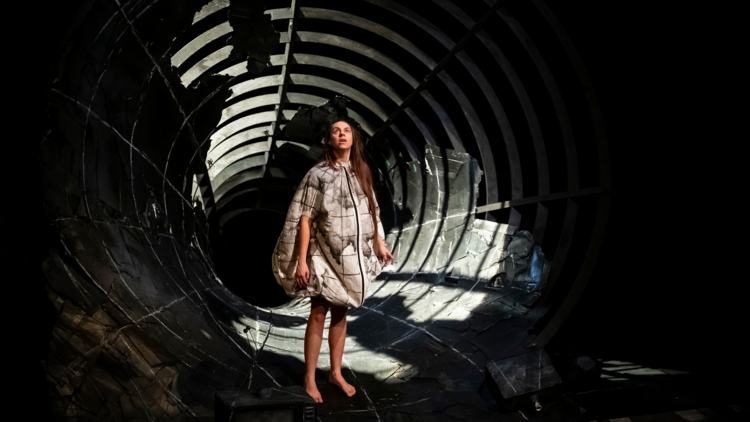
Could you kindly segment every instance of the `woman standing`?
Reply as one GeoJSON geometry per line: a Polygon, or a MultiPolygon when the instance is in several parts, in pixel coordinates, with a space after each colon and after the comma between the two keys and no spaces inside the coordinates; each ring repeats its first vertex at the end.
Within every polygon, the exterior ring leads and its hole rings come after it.
{"type": "Polygon", "coordinates": [[[311,310],[305,335],[304,350],[306,371],[304,381],[306,392],[320,404],[322,399],[315,382],[315,371],[320,350],[325,319],[330,308],[331,316],[328,339],[331,365],[328,382],[338,386],[349,397],[356,391],[342,376],[341,369],[346,333],[346,315],[349,306],[358,307],[363,304],[369,283],[382,272],[382,267],[393,263],[393,256],[385,244],[383,227],[380,221],[378,205],[374,197],[372,179],[369,167],[364,159],[362,138],[358,130],[346,121],[337,121],[328,128],[324,136],[325,146],[323,159],[310,170],[299,185],[287,214],[285,225],[273,255],[273,270],[278,282],[290,297],[311,297],[311,310]]]}

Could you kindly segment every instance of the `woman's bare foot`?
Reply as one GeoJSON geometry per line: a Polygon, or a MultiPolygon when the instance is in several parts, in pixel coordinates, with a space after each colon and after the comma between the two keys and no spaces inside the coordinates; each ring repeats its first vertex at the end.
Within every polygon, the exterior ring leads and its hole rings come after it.
{"type": "Polygon", "coordinates": [[[307,393],[314,399],[316,403],[323,403],[322,397],[317,387],[314,377],[310,378],[305,375],[304,386],[307,393]]]}
{"type": "Polygon", "coordinates": [[[331,370],[328,377],[328,382],[339,387],[347,396],[351,397],[356,393],[356,389],[346,381],[340,373],[335,373],[331,370]]]}

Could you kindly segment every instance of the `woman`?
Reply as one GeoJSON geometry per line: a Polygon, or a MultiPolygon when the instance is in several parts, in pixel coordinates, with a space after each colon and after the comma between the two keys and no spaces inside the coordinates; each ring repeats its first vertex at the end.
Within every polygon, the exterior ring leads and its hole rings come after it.
{"type": "Polygon", "coordinates": [[[304,350],[306,372],[304,382],[306,392],[320,404],[322,399],[315,382],[315,371],[320,350],[325,319],[330,308],[331,316],[328,339],[331,365],[328,382],[337,386],[348,396],[355,394],[355,389],[345,381],[341,373],[341,366],[346,335],[346,315],[349,306],[359,307],[363,304],[369,284],[381,272],[382,267],[393,263],[393,256],[385,244],[383,228],[379,216],[379,208],[374,196],[371,173],[363,155],[363,143],[359,131],[346,121],[337,121],[328,128],[324,137],[325,145],[323,158],[307,174],[299,185],[289,209],[284,227],[273,255],[273,268],[276,279],[290,297],[311,297],[311,310],[305,335],[304,350]]]}

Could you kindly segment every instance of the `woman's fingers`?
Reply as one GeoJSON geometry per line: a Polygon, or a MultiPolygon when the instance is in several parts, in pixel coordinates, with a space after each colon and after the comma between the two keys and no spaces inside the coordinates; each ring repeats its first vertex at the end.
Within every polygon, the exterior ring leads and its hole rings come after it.
{"type": "Polygon", "coordinates": [[[297,285],[301,288],[307,288],[310,277],[310,271],[308,267],[301,262],[300,262],[295,273],[295,281],[297,285]]]}
{"type": "Polygon", "coordinates": [[[304,272],[306,273],[297,273],[295,277],[295,280],[298,286],[302,288],[306,288],[308,284],[309,276],[309,272],[304,272]]]}
{"type": "Polygon", "coordinates": [[[383,262],[383,266],[387,266],[395,263],[394,257],[385,244],[375,243],[373,246],[375,254],[379,261],[383,262]]]}
{"type": "Polygon", "coordinates": [[[383,249],[379,255],[379,259],[383,262],[383,266],[387,266],[393,264],[394,262],[393,255],[386,248],[384,251],[383,249]]]}

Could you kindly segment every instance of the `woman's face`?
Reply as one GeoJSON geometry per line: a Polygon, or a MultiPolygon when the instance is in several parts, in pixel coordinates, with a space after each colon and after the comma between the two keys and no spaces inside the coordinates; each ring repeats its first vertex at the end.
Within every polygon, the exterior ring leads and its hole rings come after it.
{"type": "Polygon", "coordinates": [[[353,136],[351,128],[349,124],[340,120],[332,125],[331,136],[329,142],[335,150],[342,152],[351,149],[353,142],[353,136]]]}

